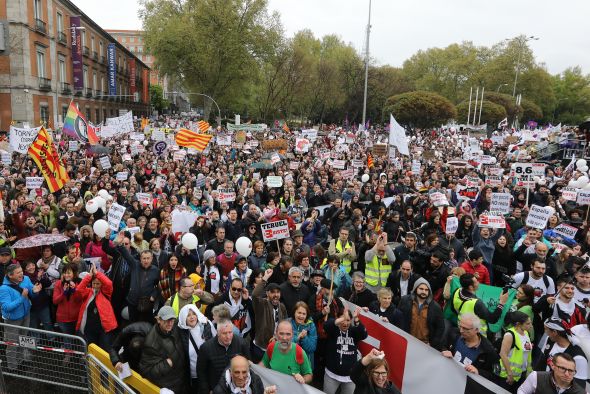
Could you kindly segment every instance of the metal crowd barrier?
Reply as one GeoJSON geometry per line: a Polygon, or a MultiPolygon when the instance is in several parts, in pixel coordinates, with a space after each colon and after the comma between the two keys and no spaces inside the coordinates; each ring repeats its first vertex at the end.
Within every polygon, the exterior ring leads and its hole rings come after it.
{"type": "Polygon", "coordinates": [[[88,354],[87,362],[88,368],[88,392],[94,394],[134,394],[135,392],[107,367],[92,354],[88,354]]]}
{"type": "Polygon", "coordinates": [[[76,336],[49,331],[0,323],[0,360],[3,375],[56,385],[83,391],[88,391],[87,360],[87,345],[83,338],[76,336]]]}

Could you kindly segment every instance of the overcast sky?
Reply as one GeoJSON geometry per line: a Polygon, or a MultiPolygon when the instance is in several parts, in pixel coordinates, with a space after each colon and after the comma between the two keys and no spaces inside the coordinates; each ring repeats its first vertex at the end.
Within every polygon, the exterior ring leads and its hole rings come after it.
{"type": "MultiPolygon", "coordinates": [[[[492,1],[472,0],[372,0],[371,56],[381,65],[401,66],[406,59],[419,50],[434,47],[444,47],[454,42],[471,41],[476,45],[489,46],[504,39],[523,34],[536,36],[540,39],[530,43],[538,62],[544,62],[550,73],[558,73],[570,66],[579,65],[586,74],[590,73],[590,30],[587,20],[590,13],[590,0],[496,0],[492,1]]],[[[309,28],[318,36],[336,33],[346,42],[352,44],[360,53],[364,46],[369,0],[269,0],[269,8],[280,12],[282,22],[289,36],[302,29],[309,28]]],[[[105,29],[139,29],[142,25],[137,15],[139,4],[134,0],[71,0],[85,13],[105,29]]]]}

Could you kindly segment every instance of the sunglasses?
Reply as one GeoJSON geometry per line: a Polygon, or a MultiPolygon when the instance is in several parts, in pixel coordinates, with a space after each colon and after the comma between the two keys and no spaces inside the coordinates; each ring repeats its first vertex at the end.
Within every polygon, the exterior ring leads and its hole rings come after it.
{"type": "Polygon", "coordinates": [[[235,292],[239,292],[243,291],[243,288],[238,288],[232,287],[231,290],[235,292]]]}

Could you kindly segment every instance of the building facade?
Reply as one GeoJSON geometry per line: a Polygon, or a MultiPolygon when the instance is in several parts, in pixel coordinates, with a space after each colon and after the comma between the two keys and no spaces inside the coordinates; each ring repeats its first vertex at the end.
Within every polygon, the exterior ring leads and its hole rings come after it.
{"type": "Polygon", "coordinates": [[[74,100],[81,112],[94,124],[99,124],[109,117],[119,116],[119,110],[131,110],[137,116],[149,114],[149,67],[93,21],[68,0],[0,0],[0,130],[8,130],[10,123],[36,125],[44,123],[52,129],[61,126],[70,102],[74,100]]]}
{"type": "Polygon", "coordinates": [[[165,86],[165,77],[160,76],[153,66],[154,64],[154,59],[153,55],[146,53],[143,37],[143,31],[139,30],[119,30],[110,29],[105,30],[133,54],[143,62],[150,68],[150,84],[155,85],[165,86]]]}

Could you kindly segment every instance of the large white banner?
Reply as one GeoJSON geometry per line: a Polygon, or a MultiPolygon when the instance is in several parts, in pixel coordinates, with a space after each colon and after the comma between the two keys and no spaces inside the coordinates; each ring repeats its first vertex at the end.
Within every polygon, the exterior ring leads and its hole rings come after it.
{"type": "Polygon", "coordinates": [[[34,142],[41,128],[42,127],[32,128],[17,128],[13,126],[10,126],[9,139],[10,146],[13,151],[19,153],[26,154],[30,145],[34,142]]]}
{"type": "Polygon", "coordinates": [[[134,131],[132,110],[121,116],[112,118],[106,118],[107,133],[109,136],[105,135],[105,130],[101,130],[101,137],[111,137],[123,134],[132,132],[134,131]]]}
{"type": "Polygon", "coordinates": [[[172,232],[176,237],[180,234],[188,232],[190,227],[192,227],[199,215],[197,212],[190,210],[184,210],[174,209],[171,214],[172,218],[172,232]]]}

